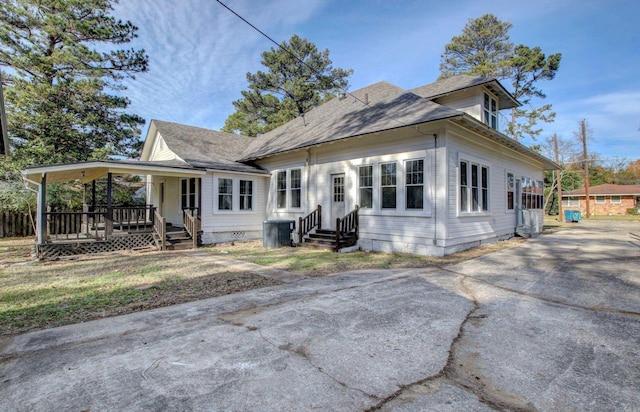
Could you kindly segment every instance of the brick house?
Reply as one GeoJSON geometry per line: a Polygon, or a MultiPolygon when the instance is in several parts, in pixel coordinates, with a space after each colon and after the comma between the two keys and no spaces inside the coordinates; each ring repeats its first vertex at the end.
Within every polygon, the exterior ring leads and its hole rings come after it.
{"type": "MultiPolygon", "coordinates": [[[[604,184],[590,187],[589,194],[589,207],[592,215],[623,215],[627,214],[628,209],[636,209],[636,212],[640,207],[640,185],[628,185],[604,184]]],[[[585,189],[584,188],[562,193],[562,204],[564,209],[575,210],[579,210],[584,216],[586,213],[586,202],[585,189]]]]}

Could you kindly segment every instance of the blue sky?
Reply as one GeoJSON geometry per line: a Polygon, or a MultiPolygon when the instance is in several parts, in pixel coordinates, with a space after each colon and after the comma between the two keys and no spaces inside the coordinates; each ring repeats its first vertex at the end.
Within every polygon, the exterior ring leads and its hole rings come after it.
{"type": "MultiPolygon", "coordinates": [[[[582,119],[586,119],[593,134],[588,148],[606,158],[619,157],[634,160],[640,158],[640,62],[640,2],[633,0],[590,1],[586,0],[452,0],[448,1],[334,0],[225,0],[226,4],[278,42],[284,41],[297,34],[316,44],[319,49],[329,49],[334,66],[354,70],[350,83],[350,91],[383,80],[408,89],[434,82],[439,74],[440,55],[452,37],[459,34],[468,20],[489,12],[514,25],[509,34],[514,43],[541,47],[546,54],[563,53],[561,67],[555,79],[540,85],[558,115],[554,123],[544,125],[539,142],[554,133],[565,139],[572,139],[582,119]]],[[[148,120],[159,119],[219,130],[233,110],[232,103],[247,86],[245,73],[262,70],[260,53],[275,46],[213,0],[121,0],[114,13],[116,17],[130,20],[139,27],[139,37],[130,46],[145,49],[150,57],[150,71],[126,83],[129,89],[124,93],[133,101],[130,110],[148,120]]]]}

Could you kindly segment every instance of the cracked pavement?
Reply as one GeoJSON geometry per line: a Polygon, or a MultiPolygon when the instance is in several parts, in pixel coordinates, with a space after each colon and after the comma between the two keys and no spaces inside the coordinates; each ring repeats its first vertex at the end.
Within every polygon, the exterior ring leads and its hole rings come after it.
{"type": "MultiPolygon", "coordinates": [[[[640,399],[640,223],[581,222],[570,229],[532,239],[520,245],[454,266],[424,269],[356,271],[317,279],[266,271],[267,276],[284,276],[287,284],[145,312],[24,334],[0,341],[0,395],[3,410],[281,410],[485,411],[498,410],[533,411],[577,410],[584,411],[637,411],[640,399]]],[[[237,264],[214,257],[211,264],[237,264]]],[[[247,270],[260,271],[259,267],[245,265],[247,270]]]]}

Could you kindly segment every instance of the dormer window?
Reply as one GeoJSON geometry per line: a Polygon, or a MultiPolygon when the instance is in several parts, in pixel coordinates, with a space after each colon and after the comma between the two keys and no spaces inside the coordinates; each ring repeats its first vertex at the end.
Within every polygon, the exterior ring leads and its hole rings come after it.
{"type": "Polygon", "coordinates": [[[492,96],[487,93],[484,93],[484,103],[483,107],[484,123],[490,127],[497,130],[498,128],[498,117],[497,100],[492,96]]]}

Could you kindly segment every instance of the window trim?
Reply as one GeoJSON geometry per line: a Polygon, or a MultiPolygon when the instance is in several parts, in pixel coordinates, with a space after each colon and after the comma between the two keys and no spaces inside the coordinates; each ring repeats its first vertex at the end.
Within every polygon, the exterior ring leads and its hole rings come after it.
{"type": "Polygon", "coordinates": [[[565,207],[578,207],[580,206],[581,198],[580,196],[563,196],[562,206],[565,207]]]}
{"type": "Polygon", "coordinates": [[[457,198],[457,208],[459,216],[467,216],[490,215],[491,211],[491,166],[490,164],[472,156],[468,156],[460,153],[458,159],[457,198]],[[466,182],[462,182],[462,164],[466,163],[466,182]],[[473,167],[476,166],[476,186],[473,185],[473,167]],[[463,198],[466,198],[466,210],[462,208],[463,198]],[[483,199],[483,192],[486,191],[486,203],[483,199]],[[475,194],[478,199],[474,199],[474,188],[476,189],[475,194]],[[486,169],[486,182],[483,178],[486,169]]]}
{"type": "Polygon", "coordinates": [[[622,204],[622,196],[620,195],[611,195],[610,198],[610,203],[613,204],[622,204]],[[616,202],[615,200],[614,202],[614,198],[617,198],[616,202]]]}
{"type": "Polygon", "coordinates": [[[227,177],[217,177],[217,200],[218,198],[217,206],[217,210],[223,212],[232,212],[234,209],[233,195],[234,189],[233,191],[234,182],[233,178],[227,177]],[[231,182],[228,186],[231,192],[226,192],[224,193],[220,191],[222,187],[221,182],[223,180],[231,182]],[[221,208],[221,202],[224,197],[230,197],[231,201],[230,200],[229,208],[221,208]]]}
{"type": "MultiPolygon", "coordinates": [[[[239,210],[243,212],[253,211],[253,205],[254,189],[253,191],[254,184],[253,180],[245,179],[238,179],[239,183],[239,191],[238,189],[239,197],[239,210]],[[249,193],[243,193],[243,182],[249,183],[249,193]],[[248,207],[245,207],[247,202],[246,201],[248,198],[248,207]]],[[[246,191],[246,185],[245,188],[246,191]]]]}
{"type": "Polygon", "coordinates": [[[286,171],[289,173],[287,173],[289,181],[289,188],[288,192],[289,198],[289,209],[302,209],[302,168],[293,168],[286,171]],[[299,176],[298,177],[298,186],[294,187],[293,183],[294,181],[293,176],[293,172],[298,172],[299,176]],[[294,192],[298,192],[298,197],[299,205],[295,206],[293,205],[294,197],[294,192]]]}
{"type": "Polygon", "coordinates": [[[404,160],[404,174],[405,178],[404,182],[405,192],[405,200],[404,204],[405,210],[410,211],[416,211],[425,210],[425,167],[425,163],[426,163],[424,158],[420,158],[418,159],[408,159],[404,160]],[[409,195],[409,187],[422,187],[422,197],[420,201],[420,207],[409,207],[408,197],[409,195]],[[421,183],[409,183],[409,173],[415,174],[416,173],[421,173],[421,183]],[[409,171],[409,163],[420,162],[422,167],[419,172],[409,171]]]}
{"type": "Polygon", "coordinates": [[[489,127],[495,130],[499,130],[498,101],[496,96],[486,90],[483,93],[482,104],[483,122],[489,127]]]}
{"type": "Polygon", "coordinates": [[[273,180],[275,176],[275,182],[272,187],[274,191],[274,197],[273,199],[275,210],[282,211],[288,211],[299,212],[304,208],[305,200],[305,189],[304,182],[305,176],[303,167],[299,166],[285,169],[274,170],[272,176],[273,180]],[[299,171],[299,187],[293,187],[294,180],[292,174],[293,171],[299,171]],[[300,206],[293,206],[293,194],[296,190],[299,192],[300,206]],[[284,204],[282,206],[279,202],[280,200],[284,200],[284,204]],[[280,176],[284,176],[283,180],[280,176]]]}
{"type": "Polygon", "coordinates": [[[390,161],[388,162],[380,162],[379,165],[380,181],[379,179],[380,195],[380,203],[379,201],[380,210],[397,210],[398,202],[398,161],[390,161]],[[389,176],[392,174],[385,174],[383,176],[382,167],[386,165],[394,165],[393,178],[393,184],[383,184],[383,177],[389,176]],[[390,189],[393,188],[395,197],[393,207],[384,207],[384,189],[390,189]]]}
{"type": "Polygon", "coordinates": [[[358,182],[357,203],[361,209],[372,210],[374,207],[374,166],[371,164],[364,164],[358,166],[358,182]],[[370,197],[370,206],[363,205],[362,198],[362,189],[369,189],[370,197]],[[364,177],[370,179],[370,185],[366,186],[362,186],[362,179],[361,170],[368,169],[369,171],[369,175],[364,177]]]}
{"type": "Polygon", "coordinates": [[[516,183],[515,174],[507,171],[506,182],[506,211],[515,211],[515,201],[516,183]]]}
{"type": "Polygon", "coordinates": [[[594,196],[594,204],[603,205],[601,204],[606,204],[606,196],[602,195],[598,195],[594,196]]]}

